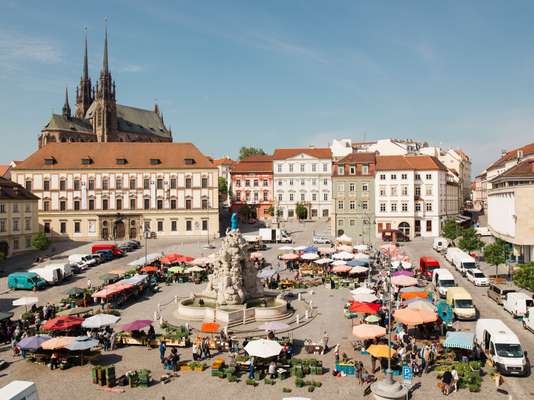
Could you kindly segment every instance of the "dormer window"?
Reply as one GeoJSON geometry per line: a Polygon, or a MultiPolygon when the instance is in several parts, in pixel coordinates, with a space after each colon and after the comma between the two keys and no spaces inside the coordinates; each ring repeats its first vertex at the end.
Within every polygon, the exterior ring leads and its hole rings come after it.
{"type": "Polygon", "coordinates": [[[44,159],[45,165],[52,165],[56,164],[56,159],[53,157],[49,157],[44,159]]]}
{"type": "Polygon", "coordinates": [[[84,165],[89,165],[93,163],[93,160],[89,157],[85,157],[81,159],[81,164],[84,165]]]}
{"type": "Polygon", "coordinates": [[[161,164],[161,160],[159,159],[152,158],[151,160],[150,158],[150,165],[157,165],[161,164]]]}
{"type": "Polygon", "coordinates": [[[118,158],[116,161],[117,165],[125,165],[127,164],[127,160],[124,158],[118,158]]]}
{"type": "Polygon", "coordinates": [[[184,159],[185,165],[194,165],[196,163],[194,159],[190,158],[186,158],[184,159]]]}

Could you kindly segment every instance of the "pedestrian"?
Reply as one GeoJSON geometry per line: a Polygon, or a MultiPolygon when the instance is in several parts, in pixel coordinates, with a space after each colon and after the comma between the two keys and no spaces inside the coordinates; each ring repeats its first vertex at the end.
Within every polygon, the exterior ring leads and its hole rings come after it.
{"type": "Polygon", "coordinates": [[[254,367],[253,358],[251,358],[248,367],[248,378],[250,379],[254,379],[254,367]]]}
{"type": "Polygon", "coordinates": [[[274,360],[270,362],[268,369],[268,373],[271,379],[275,379],[276,375],[276,364],[274,360]]]}
{"type": "Polygon", "coordinates": [[[92,289],[92,283],[91,279],[88,279],[87,282],[87,286],[89,290],[92,289]]]}
{"type": "Polygon", "coordinates": [[[59,366],[59,357],[57,353],[57,352],[54,351],[51,356],[50,360],[50,364],[51,370],[53,370],[59,366]]]}
{"type": "Polygon", "coordinates": [[[160,356],[160,360],[163,365],[165,357],[166,349],[166,344],[164,340],[163,339],[160,343],[159,348],[160,356]]]}
{"type": "Polygon", "coordinates": [[[327,333],[325,330],[322,338],[321,343],[323,347],[322,355],[323,355],[328,352],[328,342],[329,338],[327,333]]]}
{"type": "Polygon", "coordinates": [[[337,343],[334,349],[335,359],[336,364],[340,363],[339,362],[340,356],[339,349],[340,345],[338,344],[337,343]]]}
{"type": "Polygon", "coordinates": [[[459,376],[454,366],[453,366],[451,371],[452,379],[452,384],[453,392],[456,392],[458,389],[459,376]]]}
{"type": "Polygon", "coordinates": [[[193,361],[197,361],[199,360],[199,356],[198,353],[199,347],[197,343],[195,342],[193,342],[192,347],[192,353],[193,361]]]}
{"type": "Polygon", "coordinates": [[[115,342],[117,333],[114,330],[110,337],[110,351],[113,351],[115,348],[115,342]]]}
{"type": "Polygon", "coordinates": [[[360,362],[358,362],[358,368],[357,372],[358,382],[361,386],[364,382],[363,376],[363,372],[364,366],[363,368],[363,364],[360,360],[360,362]]]}
{"type": "Polygon", "coordinates": [[[371,364],[372,366],[371,370],[371,374],[374,374],[376,370],[376,364],[377,358],[371,355],[371,364]]]}
{"type": "Polygon", "coordinates": [[[153,326],[151,325],[150,324],[147,334],[147,347],[150,351],[151,347],[151,342],[156,339],[155,330],[153,326]]]}

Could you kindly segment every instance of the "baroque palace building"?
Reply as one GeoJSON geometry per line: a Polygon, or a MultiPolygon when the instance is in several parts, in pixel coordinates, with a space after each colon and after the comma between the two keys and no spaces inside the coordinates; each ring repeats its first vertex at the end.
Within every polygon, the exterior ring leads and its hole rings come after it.
{"type": "Polygon", "coordinates": [[[65,102],[61,114],[53,114],[50,120],[42,130],[38,140],[38,146],[42,147],[51,142],[172,142],[172,131],[165,126],[162,113],[156,103],[153,110],[147,110],[118,104],[116,100],[116,85],[112,78],[109,66],[108,51],[108,37],[106,28],[105,36],[103,62],[98,82],[93,86],[89,75],[87,41],[85,37],[85,43],[82,74],[79,85],[76,90],[76,101],[74,113],[72,115],[67,90],[65,94],[65,102]]]}

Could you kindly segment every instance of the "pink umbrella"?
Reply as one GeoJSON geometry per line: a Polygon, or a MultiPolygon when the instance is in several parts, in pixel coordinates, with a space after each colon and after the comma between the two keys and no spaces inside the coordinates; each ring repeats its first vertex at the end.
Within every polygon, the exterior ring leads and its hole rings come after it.
{"type": "Polygon", "coordinates": [[[352,253],[353,251],[353,247],[348,245],[341,245],[337,246],[338,251],[344,251],[352,253]]]}
{"type": "Polygon", "coordinates": [[[299,258],[299,254],[289,253],[281,256],[280,259],[287,261],[297,260],[299,258]]]}
{"type": "Polygon", "coordinates": [[[321,247],[317,249],[320,254],[332,254],[336,252],[336,249],[333,247],[321,247]]]}
{"type": "Polygon", "coordinates": [[[392,277],[401,276],[406,276],[411,277],[413,276],[413,272],[406,270],[402,270],[400,271],[394,272],[390,275],[392,275],[392,277]]]}
{"type": "Polygon", "coordinates": [[[122,325],[121,329],[123,330],[121,331],[133,331],[142,329],[152,324],[154,322],[150,320],[137,320],[130,323],[122,325]]]}
{"type": "Polygon", "coordinates": [[[332,271],[335,273],[344,273],[348,272],[352,270],[352,267],[345,265],[339,265],[334,267],[333,267],[332,271]]]}
{"type": "Polygon", "coordinates": [[[391,283],[396,286],[412,286],[417,285],[418,281],[418,280],[412,277],[404,276],[396,276],[391,278],[391,283]]]}

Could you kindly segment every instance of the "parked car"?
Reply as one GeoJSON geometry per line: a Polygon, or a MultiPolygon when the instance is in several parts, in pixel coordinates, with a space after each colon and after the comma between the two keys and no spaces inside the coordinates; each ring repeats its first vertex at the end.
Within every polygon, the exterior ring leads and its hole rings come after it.
{"type": "Polygon", "coordinates": [[[124,255],[124,252],[118,248],[115,244],[96,244],[92,246],[92,253],[95,253],[101,250],[107,250],[111,251],[113,256],[116,257],[120,257],[124,255]]]}
{"type": "Polygon", "coordinates": [[[447,290],[452,287],[456,287],[456,284],[453,276],[448,269],[440,268],[438,269],[434,269],[432,273],[432,282],[440,297],[445,298],[447,294],[447,290]]]}
{"type": "Polygon", "coordinates": [[[504,309],[515,317],[523,317],[529,308],[534,307],[534,300],[529,296],[524,293],[520,292],[512,292],[507,294],[506,299],[503,305],[504,309]]]}
{"type": "Polygon", "coordinates": [[[465,276],[468,269],[476,269],[477,267],[475,259],[460,249],[453,247],[449,247],[446,252],[445,257],[457,270],[459,272],[464,276],[465,276]]]}
{"type": "Polygon", "coordinates": [[[446,250],[449,244],[449,240],[445,238],[441,237],[436,237],[438,238],[434,238],[433,245],[433,249],[436,251],[441,253],[442,252],[446,250]]]}
{"type": "Polygon", "coordinates": [[[131,243],[134,247],[136,249],[142,248],[141,247],[141,242],[137,240],[133,239],[131,239],[127,241],[129,242],[127,243],[131,243]]]}
{"type": "Polygon", "coordinates": [[[125,252],[130,252],[134,250],[135,250],[133,244],[126,242],[122,243],[121,242],[118,246],[119,249],[125,252]]]}
{"type": "Polygon", "coordinates": [[[490,283],[488,278],[483,272],[478,269],[467,269],[466,274],[467,280],[474,284],[476,286],[489,286],[489,282],[490,283]]]}
{"type": "Polygon", "coordinates": [[[327,236],[321,235],[313,235],[313,243],[316,244],[331,244],[332,242],[327,236]]]}
{"type": "Polygon", "coordinates": [[[36,273],[32,272],[16,272],[8,275],[8,288],[13,289],[38,290],[43,289],[47,286],[47,282],[43,279],[36,273]]]}
{"type": "Polygon", "coordinates": [[[515,287],[510,285],[498,284],[490,284],[490,285],[487,291],[487,296],[492,299],[500,305],[503,305],[506,298],[507,294],[516,291],[515,287]]]}
{"type": "Polygon", "coordinates": [[[103,262],[107,262],[113,260],[113,254],[112,250],[97,250],[96,253],[97,254],[103,259],[103,262]]]}

